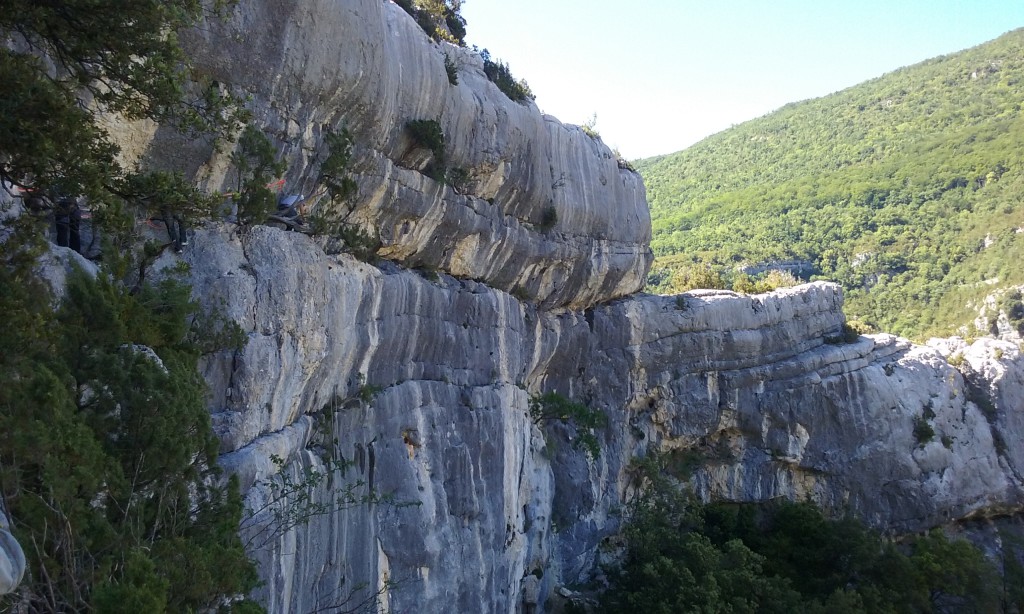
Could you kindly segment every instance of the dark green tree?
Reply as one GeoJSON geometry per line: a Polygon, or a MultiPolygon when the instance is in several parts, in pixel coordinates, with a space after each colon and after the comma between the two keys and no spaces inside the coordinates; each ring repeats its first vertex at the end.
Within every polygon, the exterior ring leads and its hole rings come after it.
{"type": "Polygon", "coordinates": [[[465,46],[466,21],[461,14],[462,0],[397,0],[397,4],[413,17],[428,36],[436,40],[444,40],[461,46],[465,46]]]}
{"type": "Polygon", "coordinates": [[[640,493],[631,504],[624,532],[626,548],[622,565],[610,571],[611,587],[602,598],[602,612],[858,612],[997,612],[1002,588],[994,569],[978,549],[964,541],[950,541],[940,531],[896,545],[886,541],[854,519],[828,520],[819,509],[807,503],[768,503],[760,505],[700,504],[663,471],[664,458],[650,458],[637,462],[636,475],[640,493]]]}
{"type": "Polygon", "coordinates": [[[0,52],[0,75],[6,87],[0,114],[0,180],[41,190],[58,189],[68,194],[85,194],[96,202],[102,202],[123,172],[115,162],[116,149],[93,119],[95,111],[114,112],[128,119],[147,118],[174,124],[188,131],[207,131],[231,125],[239,116],[234,98],[222,92],[217,84],[194,77],[178,42],[177,32],[222,9],[227,3],[219,1],[209,4],[194,0],[119,0],[108,2],[70,0],[57,3],[42,3],[29,0],[6,1],[0,20],[0,33],[12,43],[0,52]]]}
{"type": "Polygon", "coordinates": [[[508,64],[499,60],[493,60],[488,49],[483,49],[480,53],[486,76],[512,101],[523,103],[534,100],[535,96],[525,79],[516,80],[512,74],[508,64]]]}
{"type": "Polygon", "coordinates": [[[243,509],[236,482],[222,485],[215,467],[217,444],[204,403],[204,385],[196,367],[199,354],[189,322],[196,311],[187,287],[168,279],[133,294],[115,282],[78,273],[70,276],[61,309],[52,311],[44,289],[27,278],[13,284],[22,267],[10,262],[3,270],[3,302],[13,319],[1,346],[0,373],[8,383],[0,393],[0,488],[31,566],[15,601],[29,604],[34,612],[97,609],[101,611],[193,611],[217,606],[254,586],[255,574],[236,533],[243,509]]]}
{"type": "Polygon", "coordinates": [[[237,190],[235,196],[237,200],[237,219],[240,225],[249,225],[263,223],[276,208],[276,196],[268,185],[274,177],[284,172],[286,164],[277,158],[277,149],[269,138],[259,129],[252,125],[247,125],[238,139],[237,147],[231,158],[237,172],[237,190]]]}
{"type": "Polygon", "coordinates": [[[0,248],[0,304],[5,312],[5,330],[0,343],[0,491],[30,563],[20,592],[5,598],[0,608],[35,611],[182,612],[249,606],[239,599],[255,584],[255,574],[237,535],[242,506],[236,482],[222,480],[215,467],[217,442],[211,431],[197,364],[205,335],[187,287],[170,280],[146,284],[141,269],[130,287],[120,283],[146,256],[133,236],[135,207],[197,215],[211,203],[178,175],[125,170],[116,163],[117,150],[96,119],[98,113],[115,113],[126,119],[148,118],[213,138],[239,120],[238,106],[216,85],[193,75],[178,42],[178,32],[225,6],[186,0],[28,2],[7,2],[0,16],[0,33],[8,43],[0,53],[0,76],[6,83],[0,106],[0,180],[43,196],[86,195],[109,243],[103,257],[107,271],[93,278],[81,272],[70,276],[59,308],[34,271],[41,246],[40,224],[31,215],[5,220],[0,248]]]}

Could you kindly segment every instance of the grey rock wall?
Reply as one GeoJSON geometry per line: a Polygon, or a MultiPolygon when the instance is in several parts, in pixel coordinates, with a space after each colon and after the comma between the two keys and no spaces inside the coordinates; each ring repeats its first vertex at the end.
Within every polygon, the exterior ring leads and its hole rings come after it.
{"type": "Polygon", "coordinates": [[[584,310],[544,310],[477,282],[407,271],[381,261],[379,269],[343,255],[326,255],[309,237],[260,226],[240,235],[225,227],[199,231],[187,250],[197,296],[210,305],[222,303],[249,334],[243,350],[206,361],[214,421],[223,441],[223,465],[242,476],[251,508],[260,509],[275,495],[271,484],[344,465],[312,490],[322,513],[283,529],[269,510],[247,521],[246,534],[266,581],[259,594],[273,612],[309,610],[380,593],[394,611],[515,611],[545,599],[554,588],[593,577],[599,542],[616,531],[631,486],[630,460],[649,451],[696,450],[705,458],[691,479],[705,498],[741,501],[807,497],[838,513],[849,510],[884,530],[907,533],[957,519],[1019,510],[1022,502],[1019,433],[1022,363],[1017,347],[1000,341],[1001,354],[980,341],[963,352],[973,369],[965,378],[940,351],[881,334],[838,344],[843,320],[839,287],[818,283],[755,297],[711,290],[670,297],[639,295],[584,310]],[[603,454],[591,460],[572,443],[573,429],[557,424],[535,425],[528,415],[529,395],[554,390],[608,414],[609,426],[600,433],[603,454]],[[349,485],[359,493],[390,494],[390,501],[338,506],[349,485]],[[935,433],[927,441],[914,432],[922,419],[935,433]]]}
{"type": "MultiPolygon", "coordinates": [[[[341,212],[382,242],[376,266],[326,251],[310,237],[260,226],[241,232],[228,224],[198,229],[186,251],[197,300],[235,320],[247,334],[244,348],[208,357],[203,365],[224,468],[242,479],[249,511],[241,531],[264,582],[255,594],[271,613],[349,610],[373,601],[394,612],[539,612],[555,589],[594,578],[601,542],[616,532],[633,485],[630,465],[639,454],[684,451],[701,459],[689,477],[700,497],[718,500],[810,499],[837,513],[850,511],[887,532],[910,532],[961,519],[1018,514],[1024,502],[1024,358],[1015,342],[938,340],[924,348],[885,334],[842,343],[842,296],[839,287],[821,282],[756,297],[711,290],[670,297],[637,294],[650,263],[650,220],[640,177],[619,165],[605,144],[526,105],[511,102],[484,76],[480,58],[467,50],[432,42],[397,5],[382,0],[279,0],[241,3],[229,19],[186,35],[200,78],[251,96],[251,109],[288,159],[287,191],[314,194],[327,131],[347,126],[355,136],[359,195],[341,212]],[[530,397],[554,390],[608,416],[596,459],[579,450],[572,426],[531,420],[530,397]],[[411,140],[405,125],[415,119],[436,119],[447,137],[447,165],[466,171],[467,181],[456,189],[425,176],[430,154],[411,140]],[[445,56],[458,66],[459,84],[448,83],[445,56]]],[[[113,122],[108,126],[129,160],[186,171],[210,189],[234,187],[229,154],[206,141],[187,141],[164,126],[113,122]]],[[[25,559],[0,510],[0,594],[14,589],[24,572],[25,559]]],[[[47,278],[57,290],[72,258],[59,250],[47,255],[47,278]]]]}
{"type": "MultiPolygon", "coordinates": [[[[485,77],[481,58],[470,50],[430,40],[413,20],[394,3],[378,0],[289,0],[240,3],[229,21],[211,23],[185,37],[200,76],[250,98],[254,121],[273,137],[289,167],[285,192],[309,195],[321,192],[315,178],[326,153],[324,133],[346,126],[354,136],[358,197],[337,207],[314,197],[322,209],[342,210],[346,219],[382,242],[379,255],[408,265],[438,269],[531,297],[548,306],[583,307],[640,290],[652,257],[648,245],[652,230],[640,175],[620,166],[610,149],[597,139],[541,113],[534,104],[513,103],[485,77]],[[456,188],[431,179],[423,172],[432,161],[430,152],[413,141],[405,125],[412,120],[437,120],[446,138],[446,166],[463,170],[467,179],[456,188]],[[446,58],[458,66],[458,85],[450,84],[445,67],[446,58]]],[[[109,128],[129,158],[190,173],[210,189],[235,189],[236,175],[229,162],[230,151],[217,151],[211,142],[186,140],[169,129],[147,124],[114,124],[109,128]]]]}

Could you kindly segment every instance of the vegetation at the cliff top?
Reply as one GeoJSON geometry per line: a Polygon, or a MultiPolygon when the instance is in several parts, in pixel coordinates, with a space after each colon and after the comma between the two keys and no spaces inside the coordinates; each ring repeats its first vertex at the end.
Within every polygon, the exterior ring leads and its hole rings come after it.
{"type": "Polygon", "coordinates": [[[211,430],[198,363],[202,355],[238,343],[239,331],[204,313],[191,301],[189,289],[167,270],[157,281],[147,269],[165,246],[142,243],[135,231],[136,216],[167,210],[183,217],[201,216],[217,199],[204,195],[178,174],[123,168],[118,162],[118,150],[96,117],[99,110],[174,126],[196,138],[215,140],[234,129],[243,114],[233,97],[191,70],[175,34],[225,6],[225,2],[202,3],[191,0],[140,0],[100,3],[82,0],[47,3],[15,0],[0,11],[0,74],[5,88],[0,105],[0,175],[4,189],[44,203],[20,216],[6,216],[0,231],[0,308],[5,316],[0,353],[0,491],[13,531],[29,559],[25,576],[17,591],[0,599],[3,611],[54,612],[137,612],[256,611],[258,607],[242,598],[258,581],[237,534],[243,507],[236,482],[223,480],[215,466],[219,443],[211,430]],[[38,257],[44,250],[48,219],[45,201],[86,196],[101,245],[102,266],[95,278],[82,271],[69,274],[61,300],[38,278],[38,257]]]}
{"type": "Polygon", "coordinates": [[[466,21],[461,14],[462,0],[395,0],[398,5],[416,20],[425,33],[433,39],[439,41],[443,40],[461,46],[465,46],[466,21]]]}
{"type": "Polygon", "coordinates": [[[508,98],[515,102],[523,103],[534,100],[535,96],[525,79],[515,79],[507,63],[493,59],[488,49],[483,49],[480,53],[484,66],[484,71],[489,80],[493,82],[508,98]]]}
{"type": "Polygon", "coordinates": [[[665,473],[661,459],[648,458],[637,463],[636,472],[645,487],[629,507],[620,565],[608,570],[611,586],[602,596],[599,612],[631,614],[636,612],[863,613],[987,612],[1017,611],[1024,603],[1018,564],[1001,582],[996,570],[979,550],[964,540],[949,539],[939,530],[895,544],[853,519],[830,520],[809,503],[773,502],[758,505],[702,504],[665,473]]]}
{"type": "Polygon", "coordinates": [[[679,153],[640,161],[637,165],[646,182],[653,217],[655,262],[648,286],[653,291],[673,291],[673,272],[707,265],[729,284],[743,267],[791,260],[799,276],[835,280],[846,288],[846,313],[880,329],[920,338],[933,333],[945,334],[973,319],[977,301],[996,287],[1024,283],[1022,220],[1024,192],[1024,31],[1014,31],[988,44],[906,68],[824,98],[791,104],[765,117],[736,126],[679,153]]]}

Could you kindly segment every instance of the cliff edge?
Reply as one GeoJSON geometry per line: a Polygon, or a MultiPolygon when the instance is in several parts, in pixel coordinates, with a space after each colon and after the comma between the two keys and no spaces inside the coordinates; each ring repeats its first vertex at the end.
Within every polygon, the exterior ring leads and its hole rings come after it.
{"type": "MultiPolygon", "coordinates": [[[[467,49],[432,41],[399,5],[378,0],[289,1],[240,3],[230,19],[190,33],[186,38],[198,74],[247,97],[255,122],[274,138],[289,166],[285,190],[308,195],[317,191],[316,174],[325,156],[324,134],[346,128],[352,133],[358,195],[341,210],[347,220],[382,242],[377,254],[405,265],[441,270],[535,299],[544,305],[580,308],[640,290],[652,259],[650,218],[642,180],[637,173],[621,166],[608,147],[579,129],[542,114],[532,102],[515,103],[485,77],[481,56],[467,49]],[[436,121],[444,134],[446,166],[462,175],[456,186],[431,178],[425,172],[436,156],[412,138],[407,123],[418,120],[436,121]],[[449,82],[446,61],[457,67],[457,86],[449,82]]],[[[230,151],[219,151],[212,142],[190,140],[151,124],[113,126],[112,131],[128,156],[189,173],[211,189],[234,189],[230,151]]]]}

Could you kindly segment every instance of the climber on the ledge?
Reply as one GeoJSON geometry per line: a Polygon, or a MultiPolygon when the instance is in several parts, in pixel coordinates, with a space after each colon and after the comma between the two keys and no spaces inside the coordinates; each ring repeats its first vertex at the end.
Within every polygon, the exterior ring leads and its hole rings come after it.
{"type": "Polygon", "coordinates": [[[301,195],[291,194],[293,195],[282,196],[278,203],[276,214],[270,217],[284,224],[287,230],[306,231],[305,221],[301,214],[301,207],[303,203],[303,198],[301,195]]]}
{"type": "Polygon", "coordinates": [[[77,198],[59,194],[53,198],[55,204],[54,211],[56,231],[56,242],[58,246],[70,248],[76,252],[82,253],[80,229],[82,217],[82,213],[77,198]]]}
{"type": "Polygon", "coordinates": [[[161,208],[160,217],[164,224],[171,244],[175,252],[181,252],[184,246],[188,244],[187,233],[187,227],[183,218],[176,212],[172,212],[170,208],[165,206],[161,208]]]}

